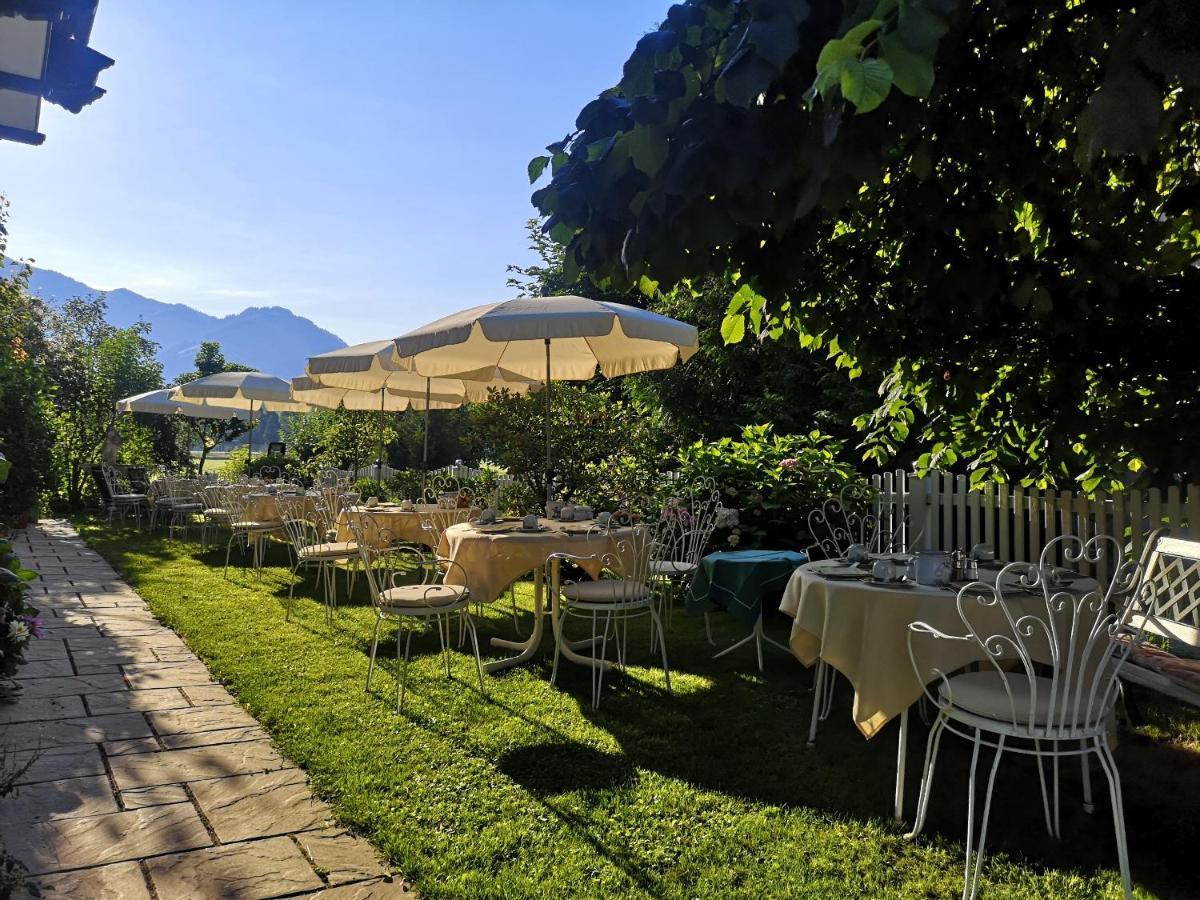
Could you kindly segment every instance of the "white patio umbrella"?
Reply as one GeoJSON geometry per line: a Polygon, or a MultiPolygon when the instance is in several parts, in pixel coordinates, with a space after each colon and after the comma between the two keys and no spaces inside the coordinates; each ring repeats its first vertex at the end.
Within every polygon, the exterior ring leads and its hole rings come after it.
{"type": "MultiPolygon", "coordinates": [[[[279,377],[255,371],[243,372],[225,372],[203,377],[173,388],[169,392],[169,399],[185,401],[216,400],[226,405],[245,404],[252,417],[254,412],[305,412],[309,408],[307,404],[292,399],[290,384],[279,377]]],[[[247,461],[252,458],[253,440],[253,420],[249,435],[247,461]]]]}
{"type": "Polygon", "coordinates": [[[551,498],[550,382],[557,380],[589,380],[599,370],[608,377],[668,368],[688,359],[698,351],[698,332],[694,326],[645,310],[621,304],[568,295],[555,297],[522,298],[479,306],[442,318],[394,340],[403,366],[421,376],[484,380],[497,370],[546,381],[545,426],[547,503],[551,498]]]}
{"type": "MultiPolygon", "coordinates": [[[[474,380],[432,378],[415,374],[403,366],[396,352],[395,342],[391,339],[358,344],[310,357],[306,365],[306,371],[311,380],[324,386],[379,394],[382,402],[382,392],[409,397],[421,402],[412,404],[411,408],[425,410],[423,468],[427,467],[429,444],[429,410],[457,408],[467,403],[487,400],[491,389],[503,389],[522,394],[537,385],[539,381],[497,369],[483,374],[488,377],[474,380]]],[[[382,441],[378,464],[382,466],[382,441]]]]}
{"type": "Polygon", "coordinates": [[[193,418],[205,418],[222,419],[237,418],[243,420],[250,418],[250,413],[245,409],[208,403],[204,401],[187,402],[169,399],[169,389],[163,388],[120,399],[116,403],[116,413],[141,413],[171,415],[181,415],[193,418]]]}
{"type": "Polygon", "coordinates": [[[439,395],[415,397],[407,393],[383,386],[377,390],[363,390],[340,387],[330,387],[309,376],[302,376],[291,379],[292,398],[312,406],[325,409],[336,409],[340,406],[348,410],[362,411],[379,409],[378,452],[376,464],[377,480],[381,480],[383,460],[383,415],[388,412],[401,412],[411,409],[453,409],[462,405],[462,399],[455,395],[439,395]]]}

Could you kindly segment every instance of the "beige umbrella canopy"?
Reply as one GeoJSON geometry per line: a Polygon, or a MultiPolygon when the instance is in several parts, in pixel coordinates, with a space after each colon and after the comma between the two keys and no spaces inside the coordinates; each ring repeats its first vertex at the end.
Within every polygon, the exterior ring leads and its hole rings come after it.
{"type": "MultiPolygon", "coordinates": [[[[291,395],[293,399],[322,409],[335,409],[340,406],[348,410],[361,411],[401,412],[411,409],[426,409],[426,402],[423,389],[419,397],[385,387],[375,390],[360,390],[326,385],[309,376],[299,376],[291,380],[291,395]]],[[[429,409],[453,409],[462,405],[462,397],[456,394],[444,395],[434,394],[429,398],[429,409]]]]}
{"type": "Polygon", "coordinates": [[[251,418],[251,414],[247,409],[211,404],[202,400],[191,402],[169,399],[170,389],[164,388],[135,395],[121,399],[116,402],[116,412],[121,413],[127,412],[172,415],[181,415],[193,418],[204,418],[223,419],[236,418],[244,420],[251,418]]]}
{"type": "Polygon", "coordinates": [[[306,364],[306,374],[322,385],[364,391],[377,391],[383,388],[423,399],[427,393],[444,397],[457,396],[460,401],[475,402],[486,400],[490,389],[500,389],[523,393],[540,383],[540,378],[530,378],[497,369],[481,373],[484,377],[467,381],[460,379],[432,379],[413,373],[401,364],[394,341],[390,339],[359,344],[311,357],[306,364]]]}
{"type": "Polygon", "coordinates": [[[554,380],[588,380],[599,370],[608,377],[669,368],[692,357],[698,350],[698,332],[694,326],[645,310],[621,304],[568,295],[555,297],[522,298],[480,306],[442,318],[394,340],[403,367],[419,375],[477,380],[489,379],[491,372],[502,371],[529,378],[543,378],[546,383],[545,426],[547,503],[551,498],[550,382],[554,380]]]}
{"type": "MultiPolygon", "coordinates": [[[[333,389],[344,389],[343,404],[348,409],[367,407],[352,406],[344,400],[348,396],[352,403],[364,402],[367,395],[372,398],[373,408],[385,409],[384,403],[400,402],[398,398],[405,396],[414,399],[410,407],[396,406],[393,411],[401,411],[407,408],[424,409],[426,414],[423,461],[428,464],[429,409],[458,408],[466,403],[487,401],[492,389],[523,393],[540,384],[535,380],[499,370],[488,372],[485,380],[470,381],[426,377],[414,374],[401,365],[392,339],[362,343],[311,357],[305,365],[309,383],[299,395],[295,390],[297,379],[293,379],[293,396],[306,399],[320,395],[312,392],[317,385],[333,389]],[[397,400],[389,400],[380,392],[385,391],[397,400]]],[[[382,465],[382,423],[381,419],[379,464],[382,465]]]]}
{"type": "MultiPolygon", "coordinates": [[[[255,371],[225,372],[203,377],[173,388],[169,392],[169,399],[187,402],[216,400],[223,405],[231,406],[245,404],[251,414],[264,411],[279,412],[305,412],[309,408],[307,404],[292,399],[290,383],[278,377],[255,371]]],[[[253,422],[248,443],[248,461],[252,457],[253,439],[253,422]]]]}

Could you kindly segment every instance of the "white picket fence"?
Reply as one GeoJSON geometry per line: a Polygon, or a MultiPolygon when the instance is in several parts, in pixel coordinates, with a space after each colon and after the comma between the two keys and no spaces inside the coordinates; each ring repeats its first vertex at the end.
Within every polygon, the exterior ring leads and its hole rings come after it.
{"type": "MultiPolygon", "coordinates": [[[[992,483],[971,491],[967,477],[935,472],[922,478],[900,471],[871,476],[877,494],[876,509],[883,530],[898,537],[897,544],[910,548],[969,549],[978,542],[993,544],[998,561],[1037,560],[1045,546],[1057,536],[1071,534],[1086,539],[1102,533],[1118,539],[1134,559],[1140,554],[1148,535],[1156,528],[1167,526],[1174,536],[1188,536],[1193,520],[1200,516],[1200,485],[1188,485],[1087,496],[1069,491],[1044,490],[992,483]]],[[[1111,558],[1105,558],[1098,566],[1101,578],[1111,572],[1111,558]]]]}

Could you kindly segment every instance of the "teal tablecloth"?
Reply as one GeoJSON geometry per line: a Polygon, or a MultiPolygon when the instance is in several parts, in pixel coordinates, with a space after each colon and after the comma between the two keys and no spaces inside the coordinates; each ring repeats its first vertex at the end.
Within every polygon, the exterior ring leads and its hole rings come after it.
{"type": "Polygon", "coordinates": [[[701,613],[709,610],[714,605],[726,610],[752,627],[761,613],[763,597],[775,591],[782,592],[795,569],[809,560],[803,552],[763,550],[715,552],[704,557],[688,591],[686,606],[690,612],[701,613]]]}

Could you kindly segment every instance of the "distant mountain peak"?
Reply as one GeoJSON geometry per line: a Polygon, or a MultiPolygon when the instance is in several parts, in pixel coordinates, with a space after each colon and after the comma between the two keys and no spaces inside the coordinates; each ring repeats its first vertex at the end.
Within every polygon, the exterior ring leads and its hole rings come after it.
{"type": "Polygon", "coordinates": [[[59,272],[33,267],[29,288],[49,302],[59,304],[72,297],[107,295],[107,321],[118,327],[126,327],[140,320],[152,325],[150,338],[159,344],[158,356],[164,367],[164,377],[169,383],[177,374],[192,370],[194,357],[202,341],[217,340],[227,360],[286,378],[303,373],[307,357],[346,346],[345,341],[282,305],[254,306],[220,317],[209,315],[185,304],[162,302],[124,288],[101,291],[59,272]],[[255,322],[270,329],[268,334],[256,329],[255,322]]]}

